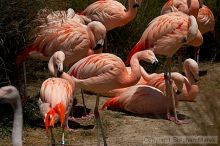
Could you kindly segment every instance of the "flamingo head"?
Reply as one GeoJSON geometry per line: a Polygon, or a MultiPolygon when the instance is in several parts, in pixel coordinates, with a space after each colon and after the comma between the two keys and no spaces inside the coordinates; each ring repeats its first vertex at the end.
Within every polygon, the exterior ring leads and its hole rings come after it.
{"type": "Polygon", "coordinates": [[[147,62],[154,64],[152,65],[157,65],[158,63],[158,61],[153,51],[151,50],[145,50],[143,51],[137,52],[141,54],[143,60],[147,62]]]}
{"type": "Polygon", "coordinates": [[[88,28],[92,33],[94,37],[94,41],[93,41],[94,43],[93,50],[95,50],[95,51],[103,47],[104,46],[104,42],[106,35],[107,31],[105,26],[100,22],[96,21],[93,21],[88,24],[88,28]]]}
{"type": "Polygon", "coordinates": [[[50,126],[54,127],[55,119],[55,113],[56,113],[54,109],[52,109],[48,111],[45,115],[45,119],[44,119],[46,131],[48,134],[48,130],[49,126],[50,126]]]}
{"type": "Polygon", "coordinates": [[[201,9],[203,5],[203,0],[197,0],[199,1],[199,5],[201,9]]]}
{"type": "Polygon", "coordinates": [[[135,8],[139,7],[142,1],[143,0],[129,0],[132,1],[133,4],[132,5],[133,8],[135,8]]]}
{"type": "Polygon", "coordinates": [[[195,46],[199,46],[202,45],[203,41],[203,39],[202,35],[199,30],[198,27],[198,25],[195,17],[191,15],[190,17],[189,15],[189,21],[188,26],[189,26],[188,30],[187,39],[186,39],[188,44],[197,47],[195,46]]]}
{"type": "Polygon", "coordinates": [[[60,118],[60,122],[62,127],[64,125],[65,115],[65,109],[63,104],[61,103],[60,103],[58,104],[54,107],[54,109],[56,112],[56,114],[57,112],[60,118]]]}
{"type": "Polygon", "coordinates": [[[63,71],[63,63],[65,59],[65,55],[62,51],[58,51],[54,53],[51,57],[48,64],[48,68],[51,74],[55,76],[56,77],[58,77],[62,75],[63,71]]]}

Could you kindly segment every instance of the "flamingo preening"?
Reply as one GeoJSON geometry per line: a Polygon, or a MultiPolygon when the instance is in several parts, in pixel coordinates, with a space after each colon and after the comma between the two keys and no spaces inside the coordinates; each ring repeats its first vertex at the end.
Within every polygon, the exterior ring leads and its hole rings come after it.
{"type": "Polygon", "coordinates": [[[0,88],[0,102],[8,103],[11,104],[12,107],[14,111],[13,129],[12,130],[12,142],[13,146],[22,146],[22,135],[23,121],[23,117],[21,101],[19,93],[17,89],[13,86],[5,86],[0,88]]]}
{"type": "Polygon", "coordinates": [[[40,97],[38,102],[39,104],[40,110],[44,119],[46,130],[47,132],[50,125],[51,136],[51,140],[52,144],[55,144],[55,140],[53,136],[52,130],[51,128],[58,119],[59,117],[61,125],[63,128],[62,144],[65,144],[64,137],[64,129],[65,125],[68,129],[68,118],[70,111],[71,107],[72,109],[73,98],[75,87],[75,83],[67,73],[63,72],[63,63],[65,59],[65,54],[61,51],[57,51],[52,56],[49,61],[48,66],[50,73],[61,78],[50,78],[44,81],[41,87],[40,93],[40,97]]]}
{"type": "Polygon", "coordinates": [[[106,142],[104,134],[102,127],[98,109],[99,101],[99,93],[106,92],[113,89],[122,88],[134,85],[138,82],[141,76],[139,61],[139,60],[143,60],[154,64],[158,62],[154,54],[151,50],[146,50],[144,51],[138,52],[132,56],[131,63],[131,73],[128,73],[125,65],[122,60],[118,57],[112,54],[107,53],[95,54],[94,54],[82,59],[73,65],[68,72],[73,77],[74,81],[75,79],[76,87],[88,90],[93,92],[98,93],[98,95],[96,99],[96,103],[94,111],[95,117],[97,122],[97,126],[100,126],[105,146],[106,142]]]}
{"type": "Polygon", "coordinates": [[[163,55],[167,57],[167,60],[165,64],[164,70],[165,80],[167,87],[166,86],[167,94],[165,95],[172,97],[173,105],[174,109],[175,121],[177,124],[181,123],[177,116],[175,108],[175,103],[171,87],[169,82],[171,69],[171,57],[177,52],[180,47],[186,44],[189,45],[196,46],[200,46],[203,42],[203,38],[199,30],[198,29],[198,25],[194,16],[189,16],[181,12],[172,12],[157,17],[152,20],[149,24],[147,28],[142,35],[142,36],[139,41],[135,46],[130,52],[127,59],[126,64],[129,64],[131,58],[133,54],[137,52],[142,50],[147,49],[153,50],[154,53],[159,55],[163,55]]]}

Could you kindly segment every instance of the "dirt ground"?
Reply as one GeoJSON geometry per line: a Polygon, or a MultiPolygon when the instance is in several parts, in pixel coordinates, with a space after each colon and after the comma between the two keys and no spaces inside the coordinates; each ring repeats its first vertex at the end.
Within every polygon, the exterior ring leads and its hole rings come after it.
{"type": "MultiPolygon", "coordinates": [[[[200,93],[195,102],[179,102],[179,106],[177,110],[180,116],[184,116],[189,118],[191,122],[188,124],[178,125],[159,116],[149,115],[141,116],[133,115],[119,111],[115,111],[107,110],[101,111],[101,116],[103,123],[108,145],[111,146],[149,146],[160,145],[151,141],[157,138],[172,136],[216,136],[220,137],[220,117],[218,116],[220,111],[220,63],[208,63],[200,65],[200,70],[206,70],[208,71],[207,75],[200,77],[199,85],[200,89],[200,93]]],[[[70,123],[70,126],[75,130],[66,132],[66,144],[76,146],[93,146],[97,145],[96,131],[94,119],[92,119],[87,121],[78,119],[79,123],[70,123]]],[[[33,121],[32,125],[28,124],[24,125],[23,138],[23,144],[26,146],[39,146],[50,145],[50,141],[47,136],[41,119],[40,121],[33,121]]],[[[28,94],[32,97],[39,90],[41,81],[42,80],[34,82],[29,80],[28,84],[28,94]]],[[[96,95],[85,94],[86,102],[89,109],[93,109],[95,104],[96,95]]],[[[11,144],[10,136],[5,136],[0,142],[0,146],[6,146],[11,144]]],[[[82,112],[82,103],[79,92],[76,93],[78,101],[76,109],[79,113],[82,112]]],[[[54,131],[57,138],[57,142],[60,142],[61,134],[61,128],[56,127],[54,131]]],[[[104,97],[100,97],[100,106],[109,98],[104,97]]],[[[173,145],[169,142],[161,144],[164,145],[173,145]]],[[[174,145],[182,145],[186,146],[187,144],[172,144],[174,145]]],[[[216,145],[220,145],[219,141],[216,145]]]]}

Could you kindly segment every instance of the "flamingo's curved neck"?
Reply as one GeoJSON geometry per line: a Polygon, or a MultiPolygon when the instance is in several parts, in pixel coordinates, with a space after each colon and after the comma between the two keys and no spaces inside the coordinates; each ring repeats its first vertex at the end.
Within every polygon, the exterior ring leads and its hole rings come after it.
{"type": "Polygon", "coordinates": [[[22,136],[23,120],[22,107],[20,97],[20,95],[19,98],[16,98],[16,102],[13,106],[13,103],[12,106],[14,110],[14,119],[13,124],[12,139],[13,146],[22,146],[22,136]]]}
{"type": "Polygon", "coordinates": [[[126,76],[127,82],[128,85],[132,85],[136,83],[140,80],[141,76],[140,66],[139,61],[141,58],[140,52],[139,52],[135,54],[134,54],[131,59],[130,64],[131,68],[131,72],[128,76],[127,78],[126,76]]]}
{"type": "Polygon", "coordinates": [[[90,46],[91,48],[89,49],[93,49],[95,46],[95,37],[92,31],[91,30],[91,29],[88,25],[87,30],[87,31],[89,35],[90,42],[90,46]]]}
{"type": "Polygon", "coordinates": [[[187,64],[185,67],[185,73],[188,80],[191,86],[192,85],[196,85],[196,83],[192,74],[190,71],[189,67],[187,64]]]}

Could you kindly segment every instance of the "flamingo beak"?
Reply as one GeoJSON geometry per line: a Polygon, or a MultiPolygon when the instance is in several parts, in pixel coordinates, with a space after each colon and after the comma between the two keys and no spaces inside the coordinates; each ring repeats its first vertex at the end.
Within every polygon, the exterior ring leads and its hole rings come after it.
{"type": "Polygon", "coordinates": [[[176,93],[178,95],[179,95],[183,92],[178,90],[177,90],[176,93]]]}
{"type": "Polygon", "coordinates": [[[57,77],[60,77],[63,73],[63,64],[62,63],[58,64],[58,66],[57,77]]]}
{"type": "Polygon", "coordinates": [[[92,49],[96,51],[97,50],[103,47],[104,45],[104,39],[100,39],[97,43],[95,47],[92,49]]]}
{"type": "Polygon", "coordinates": [[[155,58],[152,64],[153,64],[152,70],[155,72],[157,69],[159,65],[159,61],[155,58]]]}
{"type": "Polygon", "coordinates": [[[138,0],[135,0],[134,3],[133,8],[135,8],[139,7],[139,5],[138,0]]]}
{"type": "Polygon", "coordinates": [[[133,8],[135,8],[139,7],[139,4],[137,3],[136,2],[133,6],[133,8]]]}

